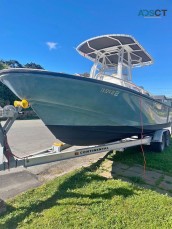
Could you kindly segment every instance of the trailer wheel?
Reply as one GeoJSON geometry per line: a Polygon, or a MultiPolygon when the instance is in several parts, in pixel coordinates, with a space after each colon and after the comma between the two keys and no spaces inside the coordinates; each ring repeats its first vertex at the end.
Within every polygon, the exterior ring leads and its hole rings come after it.
{"type": "Polygon", "coordinates": [[[162,141],[160,142],[156,142],[152,143],[152,147],[154,151],[159,152],[163,152],[165,148],[166,144],[166,133],[163,133],[162,137],[162,141]]]}
{"type": "Polygon", "coordinates": [[[170,137],[171,139],[170,133],[171,132],[167,131],[165,133],[165,147],[168,147],[170,144],[170,137]]]}

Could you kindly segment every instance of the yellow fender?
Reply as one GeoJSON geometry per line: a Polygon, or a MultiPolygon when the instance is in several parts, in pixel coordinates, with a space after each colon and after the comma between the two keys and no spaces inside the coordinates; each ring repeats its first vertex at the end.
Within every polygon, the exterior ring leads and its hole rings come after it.
{"type": "Polygon", "coordinates": [[[25,109],[29,107],[29,104],[27,100],[23,100],[21,101],[14,101],[14,106],[17,107],[21,107],[25,109]]]}

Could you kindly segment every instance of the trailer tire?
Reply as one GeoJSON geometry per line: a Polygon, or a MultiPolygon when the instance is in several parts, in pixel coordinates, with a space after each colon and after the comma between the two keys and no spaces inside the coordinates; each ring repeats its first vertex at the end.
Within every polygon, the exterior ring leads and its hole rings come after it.
{"type": "Polygon", "coordinates": [[[171,139],[170,133],[171,132],[167,131],[165,133],[165,147],[168,147],[170,144],[170,137],[171,139]]]}
{"type": "Polygon", "coordinates": [[[162,141],[160,142],[153,142],[152,145],[152,149],[157,152],[163,152],[165,148],[166,144],[166,133],[163,133],[162,137],[162,141]]]}

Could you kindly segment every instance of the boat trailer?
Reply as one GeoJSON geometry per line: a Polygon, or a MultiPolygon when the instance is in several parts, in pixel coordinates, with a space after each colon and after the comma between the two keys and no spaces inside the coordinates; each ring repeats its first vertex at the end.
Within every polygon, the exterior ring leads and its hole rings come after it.
{"type": "Polygon", "coordinates": [[[55,144],[49,149],[44,150],[36,153],[29,156],[20,158],[16,156],[12,153],[8,144],[7,138],[7,134],[14,122],[22,111],[22,109],[28,107],[27,100],[22,100],[21,102],[15,101],[14,106],[8,105],[3,108],[0,107],[0,171],[21,166],[28,167],[57,161],[84,156],[97,153],[113,151],[113,150],[118,151],[122,151],[127,148],[140,145],[153,145],[156,151],[162,152],[165,147],[169,145],[171,133],[171,128],[159,130],[155,132],[152,136],[145,136],[140,138],[136,137],[124,139],[120,141],[94,146],[85,147],[77,146],[73,146],[66,144],[55,144]],[[2,119],[6,119],[5,123],[2,127],[1,123],[2,119]]]}

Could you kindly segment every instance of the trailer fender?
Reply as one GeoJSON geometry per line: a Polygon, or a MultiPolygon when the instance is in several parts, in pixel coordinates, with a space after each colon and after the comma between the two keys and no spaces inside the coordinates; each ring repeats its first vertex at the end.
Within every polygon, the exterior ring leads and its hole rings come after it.
{"type": "Polygon", "coordinates": [[[162,130],[157,130],[154,134],[151,142],[162,142],[163,134],[167,133],[167,131],[169,135],[170,133],[171,132],[167,129],[160,129],[162,130]]]}

